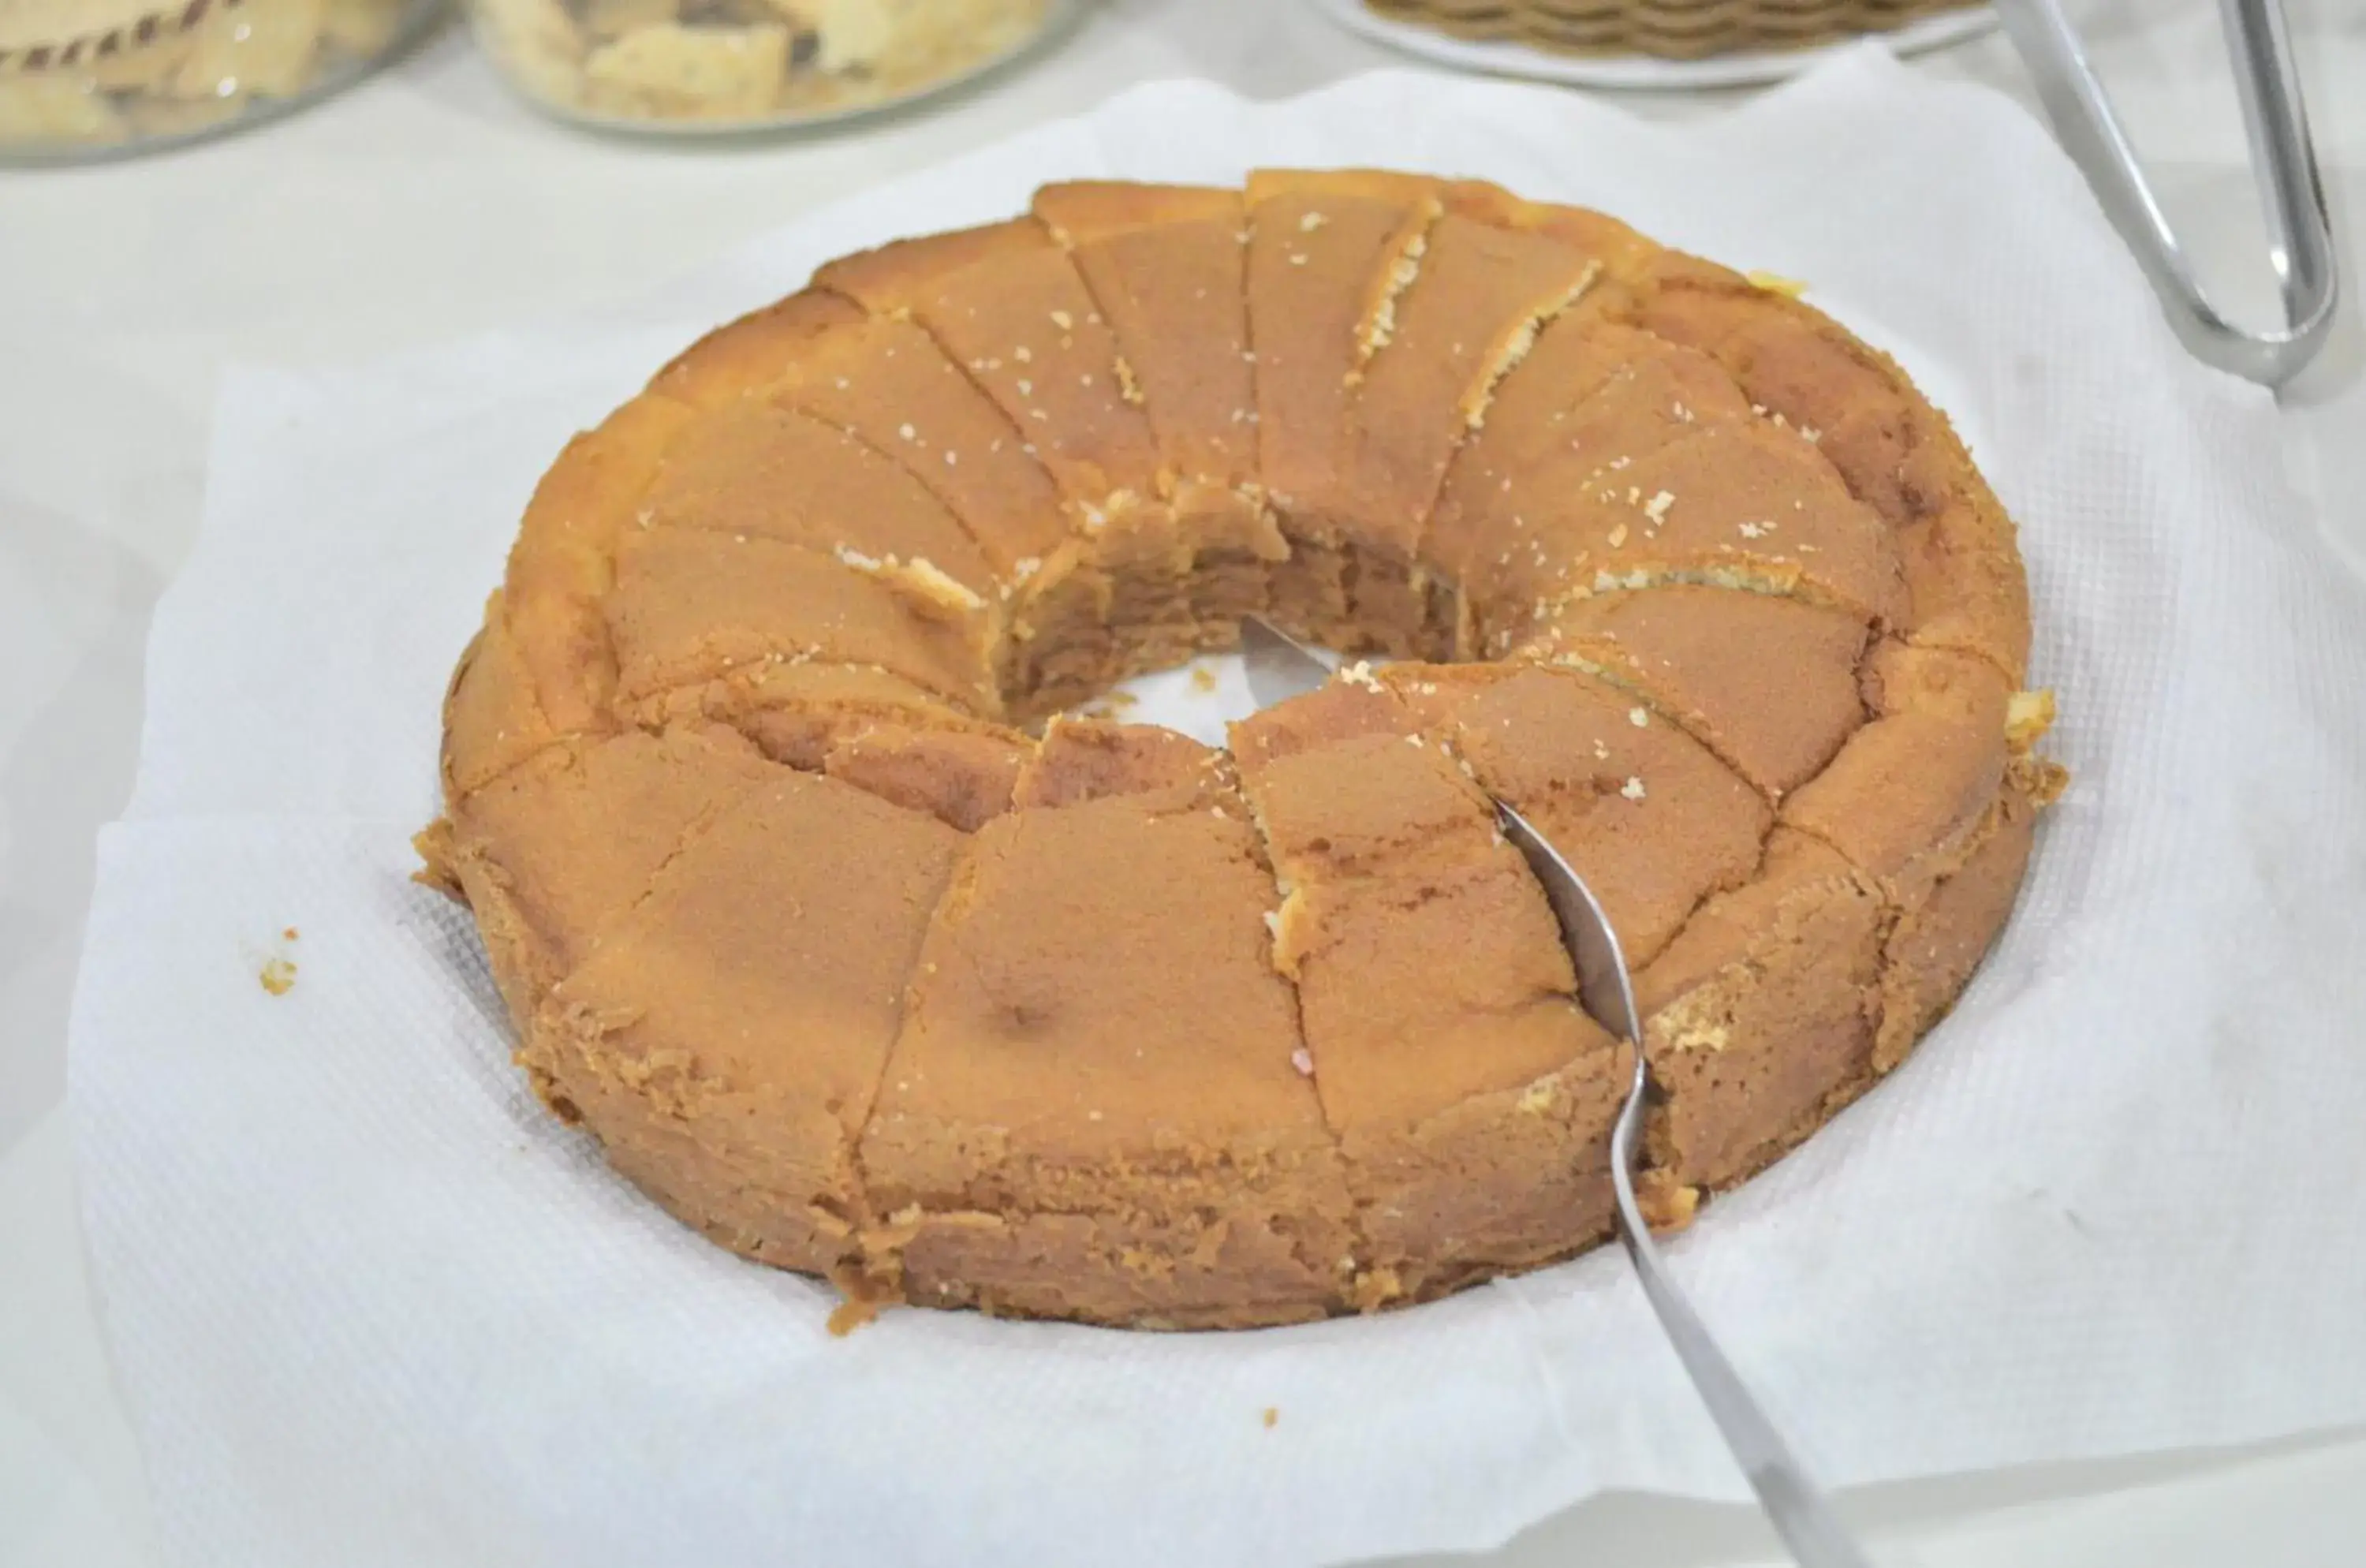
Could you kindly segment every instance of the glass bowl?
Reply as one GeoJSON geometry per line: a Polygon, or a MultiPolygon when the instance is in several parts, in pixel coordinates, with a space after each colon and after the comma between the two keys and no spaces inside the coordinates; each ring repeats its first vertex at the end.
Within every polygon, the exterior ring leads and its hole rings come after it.
{"type": "Polygon", "coordinates": [[[272,118],[345,86],[404,47],[440,13],[440,0],[0,0],[0,163],[78,162],[154,150],[272,118]]]}
{"type": "Polygon", "coordinates": [[[1069,21],[1082,9],[1076,0],[468,0],[475,35],[511,85],[535,105],[568,119],[605,129],[723,136],[828,124],[897,107],[961,85],[1017,58],[1069,21]]]}

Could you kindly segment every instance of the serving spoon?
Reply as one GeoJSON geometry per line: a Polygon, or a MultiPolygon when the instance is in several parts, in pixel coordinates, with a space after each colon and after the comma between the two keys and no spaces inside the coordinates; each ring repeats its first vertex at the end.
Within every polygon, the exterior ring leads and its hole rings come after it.
{"type": "MultiPolygon", "coordinates": [[[[1868,1561],[1710,1335],[1670,1274],[1639,1206],[1634,1187],[1649,1082],[1642,1032],[1628,969],[1614,929],[1583,878],[1526,818],[1501,799],[1492,799],[1503,833],[1519,851],[1546,893],[1578,976],[1578,1002],[1590,1018],[1634,1049],[1634,1070],[1612,1133],[1611,1168],[1621,1238],[1647,1297],[1671,1343],[1776,1532],[1802,1568],[1869,1568],[1868,1561]]],[[[1241,645],[1249,688],[1262,708],[1319,688],[1334,672],[1308,649],[1268,623],[1253,615],[1242,622],[1241,645]]]]}

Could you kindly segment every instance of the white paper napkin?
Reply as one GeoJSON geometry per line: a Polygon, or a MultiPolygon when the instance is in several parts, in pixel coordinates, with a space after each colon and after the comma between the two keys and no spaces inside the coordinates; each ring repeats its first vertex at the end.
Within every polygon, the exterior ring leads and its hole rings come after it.
{"type": "Polygon", "coordinates": [[[1248,1335],[1156,1337],[901,1311],[842,1341],[823,1333],[828,1292],[714,1250],[625,1187],[526,1094],[466,918],[408,882],[406,835],[432,812],[437,698],[541,467],[697,329],[792,288],[822,257],[899,233],[1008,214],[1056,175],[1237,180],[1250,164],[1380,163],[1492,176],[1527,193],[1602,205],[1674,243],[1812,281],[1815,299],[1902,356],[1962,423],[2022,529],[2037,606],[2037,674],[2062,693],[2055,750],[2078,780],[2050,818],[2015,920],[1958,1010],[1897,1076],[1675,1243],[1676,1267],[1739,1361],[1834,1483],[2266,1438],[2366,1417],[2366,597],[2331,564],[2279,471],[2269,399],[2185,359],[2073,170],[2022,112],[1984,90],[1933,83],[1867,51],[1718,123],[1669,130],[1552,92],[1385,73],[1293,102],[1254,106],[1205,85],[1158,85],[805,221],[643,306],[333,375],[242,374],[221,400],[204,538],[156,617],[143,764],[130,819],[107,833],[73,1024],[72,1090],[96,1278],[176,1562],[228,1565],[783,1563],[1293,1564],[1495,1542],[1551,1510],[1610,1486],[1738,1497],[1742,1488],[1614,1251],[1397,1315],[1248,1335]],[[286,996],[257,984],[273,957],[297,965],[286,996]]]}

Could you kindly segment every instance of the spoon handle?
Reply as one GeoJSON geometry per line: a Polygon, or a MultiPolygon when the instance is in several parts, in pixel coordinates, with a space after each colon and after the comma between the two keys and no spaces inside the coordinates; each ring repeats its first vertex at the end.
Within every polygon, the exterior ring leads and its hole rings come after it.
{"type": "Polygon", "coordinates": [[[1643,1032],[1630,976],[1614,929],[1590,889],[1552,844],[1514,807],[1498,800],[1495,810],[1504,833],[1527,860],[1550,904],[1573,963],[1581,1008],[1615,1038],[1634,1043],[1632,1080],[1612,1134],[1612,1171],[1622,1238],[1647,1296],[1669,1339],[1779,1536],[1803,1568],[1869,1568],[1867,1560],[1735,1371],[1667,1270],[1635,1197],[1632,1176],[1638,1162],[1649,1072],[1641,1049],[1643,1032]]]}
{"type": "Polygon", "coordinates": [[[1614,1127],[1612,1161],[1622,1238],[1644,1292],[1671,1343],[1757,1496],[1774,1529],[1802,1568],[1870,1568],[1866,1558],[1723,1354],[1668,1271],[1637,1203],[1631,1179],[1642,1120],[1642,1061],[1638,1052],[1636,1082],[1614,1127]]]}

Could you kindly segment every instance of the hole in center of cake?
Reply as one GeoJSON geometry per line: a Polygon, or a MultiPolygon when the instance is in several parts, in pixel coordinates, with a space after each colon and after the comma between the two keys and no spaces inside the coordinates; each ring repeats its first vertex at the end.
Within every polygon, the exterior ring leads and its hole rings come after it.
{"type": "Polygon", "coordinates": [[[1237,550],[1200,549],[1182,570],[1160,552],[1107,549],[1097,565],[1106,595],[1096,616],[1041,601],[1031,641],[1014,671],[1020,693],[1008,707],[1022,723],[1065,713],[1172,728],[1212,747],[1225,745],[1227,724],[1257,711],[1236,647],[1241,618],[1261,615],[1335,667],[1356,659],[1452,660],[1459,603],[1451,584],[1416,566],[1388,559],[1347,543],[1313,536],[1282,519],[1290,554],[1275,561],[1237,550]]]}
{"type": "MultiPolygon", "coordinates": [[[[1243,656],[1235,650],[1213,650],[1181,664],[1129,677],[1098,696],[1065,711],[1077,716],[1137,724],[1153,724],[1178,731],[1205,745],[1220,749],[1228,745],[1228,726],[1256,713],[1262,706],[1250,688],[1243,656]]],[[[1334,670],[1358,657],[1316,646],[1308,649],[1334,670]]]]}

